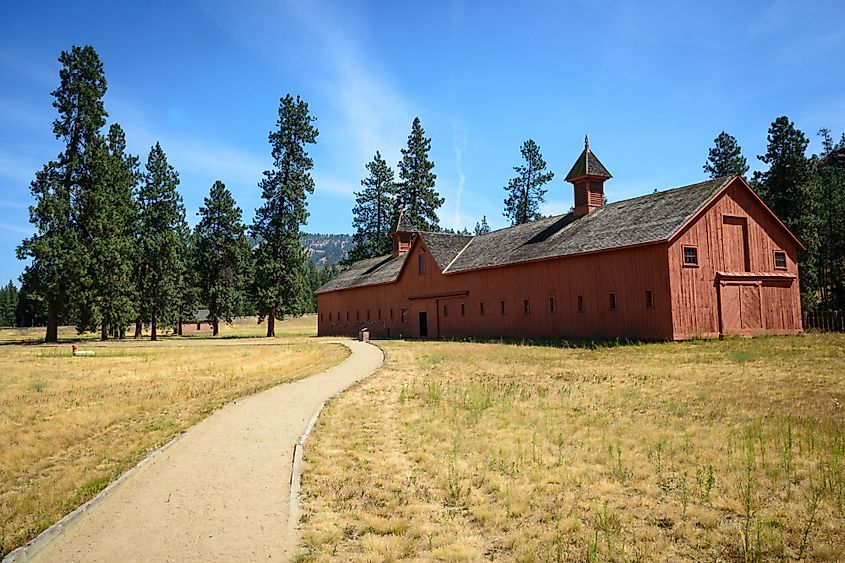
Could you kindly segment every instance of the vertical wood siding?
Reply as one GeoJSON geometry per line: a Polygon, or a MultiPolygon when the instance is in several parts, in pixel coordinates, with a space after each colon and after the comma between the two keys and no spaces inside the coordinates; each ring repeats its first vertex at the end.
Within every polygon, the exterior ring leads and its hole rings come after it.
{"type": "Polygon", "coordinates": [[[419,337],[419,312],[426,311],[429,337],[594,338],[668,339],[672,337],[668,271],[665,256],[665,245],[661,244],[443,275],[419,238],[414,245],[397,283],[335,291],[318,295],[318,326],[320,335],[353,335],[364,326],[368,326],[372,335],[379,337],[419,337]],[[345,321],[345,311],[379,307],[383,310],[395,309],[394,318],[371,323],[345,321]],[[426,262],[426,274],[419,274],[418,253],[424,253],[426,262]],[[408,323],[402,323],[399,312],[403,307],[408,309],[408,323]],[[578,295],[584,296],[584,312],[578,312],[578,295]],[[653,298],[652,307],[647,307],[646,290],[651,290],[653,298]],[[610,293],[615,293],[616,310],[610,308],[610,293]],[[337,312],[341,312],[341,321],[337,322],[337,312]]]}
{"type": "Polygon", "coordinates": [[[714,337],[722,333],[755,334],[762,332],[777,334],[797,333],[802,331],[797,259],[799,247],[740,181],[735,180],[709,207],[699,219],[689,225],[669,245],[668,258],[671,281],[673,338],[714,337]],[[730,280],[720,284],[715,274],[719,272],[791,273],[795,279],[764,279],[730,280]],[[686,245],[698,248],[698,267],[688,267],[683,264],[683,249],[686,245]],[[774,265],[775,250],[786,252],[787,270],[777,270],[774,265]],[[752,312],[756,302],[758,311],[752,312]]]}

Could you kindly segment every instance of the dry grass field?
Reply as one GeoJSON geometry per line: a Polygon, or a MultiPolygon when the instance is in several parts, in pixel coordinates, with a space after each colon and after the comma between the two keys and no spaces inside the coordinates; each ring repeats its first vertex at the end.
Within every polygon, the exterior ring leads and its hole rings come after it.
{"type": "MultiPolygon", "coordinates": [[[[346,348],[295,335],[313,333],[314,316],[282,323],[279,339],[211,339],[207,337],[166,338],[156,343],[142,341],[98,343],[93,335],[76,336],[72,329],[62,331],[61,339],[77,341],[81,349],[95,351],[95,357],[72,357],[69,343],[55,346],[37,345],[44,329],[0,330],[0,432],[0,556],[20,545],[91,497],[152,450],[228,402],[279,383],[300,378],[339,363],[349,354],[346,348]]],[[[222,336],[246,336],[255,331],[254,320],[223,330],[222,336]]]]}
{"type": "Polygon", "coordinates": [[[305,451],[303,549],[298,560],[635,561],[842,561],[845,553],[845,335],[810,334],[802,336],[577,348],[529,346],[489,343],[383,342],[387,362],[380,372],[332,402],[323,414],[305,451]]]}

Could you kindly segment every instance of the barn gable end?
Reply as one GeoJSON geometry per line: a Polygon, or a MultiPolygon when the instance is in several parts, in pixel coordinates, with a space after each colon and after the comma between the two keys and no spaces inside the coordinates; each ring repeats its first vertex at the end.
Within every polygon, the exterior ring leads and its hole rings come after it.
{"type": "Polygon", "coordinates": [[[712,337],[727,334],[756,334],[762,332],[777,334],[793,334],[801,331],[800,302],[798,287],[798,252],[802,245],[741,178],[735,178],[671,238],[667,250],[671,283],[674,338],[712,337]]]}

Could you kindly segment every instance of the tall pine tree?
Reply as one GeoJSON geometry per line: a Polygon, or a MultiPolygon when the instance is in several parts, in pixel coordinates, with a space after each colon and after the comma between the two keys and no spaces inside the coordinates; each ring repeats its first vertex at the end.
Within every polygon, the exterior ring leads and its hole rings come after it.
{"type": "Polygon", "coordinates": [[[817,304],[818,278],[815,258],[818,246],[818,222],[819,210],[818,185],[814,177],[811,163],[805,154],[810,140],[784,115],[774,121],[769,129],[766,155],[757,156],[759,160],[769,165],[769,170],[756,174],[753,184],[764,200],[805,245],[807,250],[801,253],[800,282],[804,309],[813,309],[817,304]]]}
{"type": "Polygon", "coordinates": [[[360,182],[364,189],[356,193],[356,203],[353,209],[353,226],[355,230],[353,237],[353,248],[350,252],[348,260],[351,262],[387,254],[391,251],[392,243],[390,232],[395,209],[394,196],[396,189],[393,171],[377,150],[372,161],[366,165],[369,175],[360,182]]]}
{"type": "Polygon", "coordinates": [[[300,227],[307,221],[307,195],[314,192],[314,182],[310,174],[314,162],[306,152],[306,145],[315,143],[319,132],[312,124],[317,119],[309,115],[307,102],[289,94],[280,100],[276,130],[270,132],[269,136],[274,164],[272,169],[264,171],[264,177],[259,184],[262,190],[263,205],[257,209],[250,234],[259,241],[255,256],[253,290],[260,322],[267,318],[267,337],[275,337],[275,319],[282,320],[285,315],[301,315],[307,307],[305,269],[305,253],[301,243],[300,227]]]}
{"type": "Polygon", "coordinates": [[[132,279],[134,250],[132,237],[135,218],[135,204],[133,194],[139,175],[137,158],[126,153],[125,133],[117,123],[109,128],[108,139],[99,139],[94,145],[92,153],[91,184],[78,198],[81,245],[84,254],[85,274],[79,278],[75,306],[77,310],[77,327],[80,332],[99,328],[102,341],[130,322],[135,313],[132,279]]]}
{"type": "Polygon", "coordinates": [[[242,220],[242,212],[224,183],[218,180],[213,185],[198,213],[200,220],[195,229],[196,253],[196,264],[201,300],[208,308],[214,336],[218,335],[220,319],[230,323],[244,307],[247,284],[250,279],[252,256],[242,220]]]}
{"type": "Polygon", "coordinates": [[[139,191],[139,239],[141,250],[139,270],[143,319],[151,324],[151,340],[157,340],[158,326],[177,324],[184,263],[182,236],[179,230],[184,223],[185,211],[177,187],[179,183],[178,174],[170,164],[160,144],[156,143],[149,153],[144,181],[139,191]]]}
{"type": "Polygon", "coordinates": [[[824,205],[820,205],[818,264],[819,274],[820,306],[826,309],[845,309],[845,137],[838,144],[834,142],[829,130],[823,129],[818,132],[822,139],[823,151],[814,161],[819,195],[824,205]]]}
{"type": "Polygon", "coordinates": [[[554,173],[546,170],[547,164],[543,159],[538,145],[531,139],[527,139],[523,144],[520,151],[525,163],[513,168],[517,175],[509,181],[505,189],[508,193],[508,197],[504,200],[505,206],[504,216],[510,220],[512,225],[522,224],[542,218],[538,208],[543,203],[546,190],[542,187],[554,178],[554,173]]]}
{"type": "Polygon", "coordinates": [[[59,116],[53,123],[53,133],[64,145],[64,149],[57,159],[46,164],[31,184],[31,191],[36,203],[30,210],[30,222],[36,227],[36,234],[22,242],[17,252],[20,259],[31,257],[34,263],[29,270],[30,277],[37,274],[39,278],[34,282],[47,305],[46,342],[58,342],[58,323],[71,301],[74,281],[82,275],[81,246],[75,210],[77,198],[91,183],[92,150],[107,117],[102,100],[107,88],[102,64],[95,50],[91,46],[74,47],[69,51],[63,51],[58,59],[61,64],[59,87],[52,93],[59,116]]]}
{"type": "Polygon", "coordinates": [[[425,132],[421,125],[420,118],[416,117],[412,124],[412,129],[407,141],[407,147],[402,150],[402,158],[398,165],[400,182],[397,184],[396,199],[397,208],[394,216],[398,215],[398,209],[403,208],[406,217],[419,229],[425,231],[440,231],[437,210],[444,204],[444,198],[441,198],[435,188],[436,175],[433,171],[434,164],[429,157],[431,146],[431,139],[425,137],[425,132]]]}
{"type": "Polygon", "coordinates": [[[738,175],[744,178],[746,177],[749,169],[746,158],[742,155],[741,150],[736,138],[723,131],[714,139],[714,147],[709,150],[707,162],[703,166],[704,171],[709,174],[710,178],[718,178],[728,176],[738,175]]]}

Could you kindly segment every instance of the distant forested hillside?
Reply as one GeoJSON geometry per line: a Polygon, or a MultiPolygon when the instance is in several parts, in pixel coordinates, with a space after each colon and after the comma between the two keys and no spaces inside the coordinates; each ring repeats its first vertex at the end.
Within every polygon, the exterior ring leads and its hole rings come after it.
{"type": "Polygon", "coordinates": [[[319,267],[329,267],[338,265],[346,256],[352,244],[352,236],[345,234],[321,234],[303,234],[302,238],[303,246],[307,249],[310,259],[319,267]]]}

